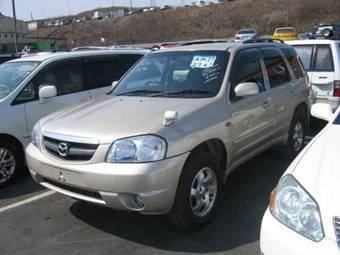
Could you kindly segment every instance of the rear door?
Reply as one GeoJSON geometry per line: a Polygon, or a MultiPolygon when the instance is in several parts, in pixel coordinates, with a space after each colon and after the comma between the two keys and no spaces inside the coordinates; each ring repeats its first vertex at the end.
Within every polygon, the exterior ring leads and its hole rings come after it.
{"type": "Polygon", "coordinates": [[[334,74],[334,66],[332,50],[329,44],[323,45],[316,45],[315,50],[314,57],[311,74],[311,82],[313,90],[317,98],[321,98],[326,97],[333,96],[333,90],[335,77],[334,74]]]}
{"type": "Polygon", "coordinates": [[[229,106],[232,113],[231,121],[232,125],[229,130],[233,144],[233,158],[236,160],[246,157],[250,153],[255,151],[271,141],[273,133],[273,121],[272,103],[268,89],[264,78],[263,69],[261,63],[261,53],[256,49],[247,49],[239,52],[234,59],[234,61],[230,75],[230,104],[229,106]],[[234,90],[236,86],[243,82],[254,82],[258,84],[260,93],[257,95],[245,97],[236,97],[234,90]]]}
{"type": "Polygon", "coordinates": [[[85,86],[89,91],[91,98],[104,95],[111,89],[111,85],[113,81],[117,81],[144,55],[134,54],[116,54],[118,55],[89,57],[85,59],[84,67],[85,81],[85,86]]]}
{"type": "Polygon", "coordinates": [[[290,123],[292,115],[292,110],[295,106],[292,97],[295,96],[292,92],[293,91],[291,75],[286,63],[283,58],[280,51],[276,48],[272,47],[266,47],[261,49],[264,56],[265,73],[267,78],[269,82],[272,102],[273,118],[273,129],[276,134],[280,134],[282,135],[287,126],[287,123],[291,124],[290,123]]]}
{"type": "Polygon", "coordinates": [[[27,131],[28,136],[32,127],[36,121],[47,115],[63,108],[90,100],[89,92],[84,90],[84,84],[82,72],[82,59],[77,60],[64,60],[50,64],[41,70],[26,86],[16,99],[16,104],[25,104],[26,111],[27,131]],[[57,87],[57,96],[49,99],[45,103],[40,103],[38,97],[39,87],[46,85],[46,84],[53,85],[57,87]]]}

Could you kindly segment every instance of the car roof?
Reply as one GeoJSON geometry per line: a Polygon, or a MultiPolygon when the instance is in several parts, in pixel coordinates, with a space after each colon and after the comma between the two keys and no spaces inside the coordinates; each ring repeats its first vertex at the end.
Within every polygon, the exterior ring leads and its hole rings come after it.
{"type": "Polygon", "coordinates": [[[295,31],[295,28],[293,27],[279,27],[275,29],[294,29],[295,31]]]}
{"type": "Polygon", "coordinates": [[[128,49],[125,50],[121,49],[116,49],[112,50],[99,50],[101,51],[95,50],[67,52],[57,52],[53,53],[39,54],[32,56],[23,57],[18,59],[12,60],[9,62],[13,62],[32,61],[43,62],[49,60],[54,61],[52,60],[57,60],[74,58],[78,57],[99,56],[106,56],[110,55],[127,54],[139,54],[144,55],[149,53],[152,51],[145,49],[138,49],[134,50],[128,49]]]}
{"type": "Polygon", "coordinates": [[[325,44],[340,43],[340,40],[321,39],[313,39],[311,40],[298,40],[286,41],[287,44],[292,45],[310,45],[321,44],[325,44]]]}
{"type": "Polygon", "coordinates": [[[203,51],[207,50],[218,51],[237,51],[241,49],[249,48],[266,47],[280,47],[278,48],[290,47],[290,46],[284,43],[275,43],[277,42],[271,43],[264,42],[258,43],[252,43],[230,42],[222,43],[217,43],[195,44],[192,45],[163,49],[156,52],[154,53],[161,52],[168,52],[189,51],[203,51]]]}

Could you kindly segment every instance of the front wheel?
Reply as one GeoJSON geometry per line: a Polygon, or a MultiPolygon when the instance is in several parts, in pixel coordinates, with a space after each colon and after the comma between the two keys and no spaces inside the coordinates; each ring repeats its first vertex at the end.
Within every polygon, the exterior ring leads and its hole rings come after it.
{"type": "Polygon", "coordinates": [[[172,210],[168,216],[171,222],[175,224],[178,228],[187,229],[194,228],[202,226],[208,223],[213,219],[216,209],[221,186],[221,178],[219,177],[217,164],[209,153],[202,153],[198,155],[190,157],[186,163],[181,175],[177,190],[174,204],[172,210]]]}

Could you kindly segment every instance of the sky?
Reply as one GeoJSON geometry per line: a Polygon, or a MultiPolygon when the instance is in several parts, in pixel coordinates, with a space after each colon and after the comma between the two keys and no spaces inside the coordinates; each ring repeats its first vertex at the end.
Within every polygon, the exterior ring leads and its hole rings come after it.
{"type": "MultiPolygon", "coordinates": [[[[105,7],[112,6],[113,3],[116,6],[130,6],[130,0],[15,0],[17,17],[19,19],[30,20],[32,15],[34,19],[40,19],[42,18],[59,16],[63,15],[76,14],[83,11],[94,9],[98,7],[105,7]]],[[[155,2],[157,6],[164,5],[182,5],[183,3],[188,4],[195,0],[132,0],[133,6],[136,7],[145,6],[149,6],[151,2],[155,2]]],[[[0,0],[0,12],[8,16],[12,16],[12,0],[0,0]]],[[[212,0],[209,2],[217,2],[212,0]]]]}

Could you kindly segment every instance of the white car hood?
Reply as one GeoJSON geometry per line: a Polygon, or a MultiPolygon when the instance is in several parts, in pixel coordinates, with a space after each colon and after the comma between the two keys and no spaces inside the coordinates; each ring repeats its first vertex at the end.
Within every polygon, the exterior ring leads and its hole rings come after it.
{"type": "Polygon", "coordinates": [[[324,228],[326,236],[336,242],[336,238],[333,226],[333,218],[336,216],[340,217],[340,145],[340,125],[328,125],[315,140],[313,140],[306,150],[299,156],[287,173],[290,172],[313,197],[317,202],[320,208],[324,228]]]}

